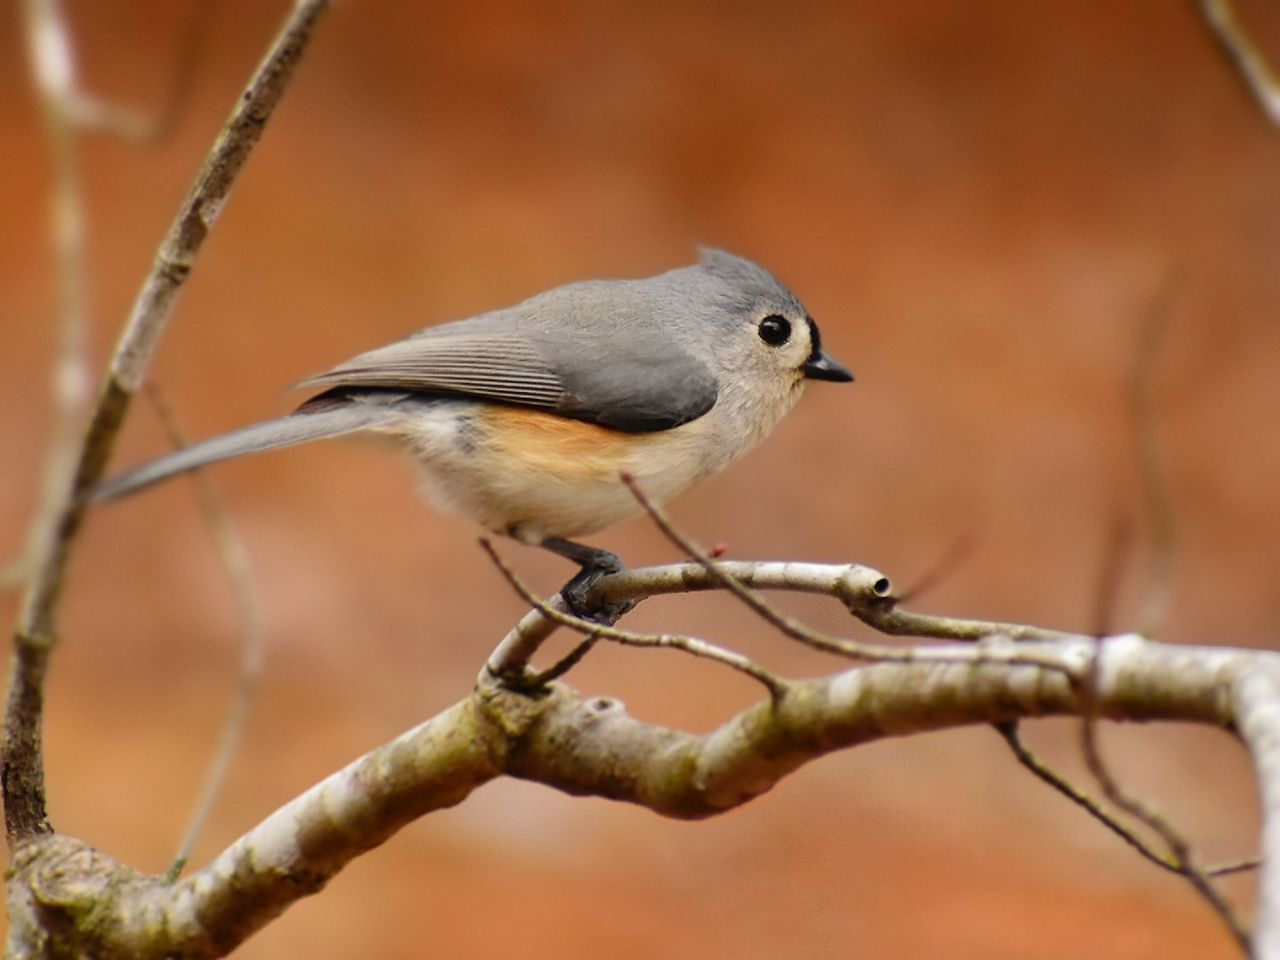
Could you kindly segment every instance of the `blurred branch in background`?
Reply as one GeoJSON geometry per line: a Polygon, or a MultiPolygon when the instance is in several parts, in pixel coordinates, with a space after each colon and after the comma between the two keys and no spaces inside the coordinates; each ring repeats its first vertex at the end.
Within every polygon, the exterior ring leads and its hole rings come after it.
{"type": "Polygon", "coordinates": [[[1230,0],[1200,0],[1200,8],[1204,17],[1215,33],[1226,53],[1271,123],[1280,127],[1280,80],[1269,64],[1266,56],[1252,38],[1237,16],[1230,0]]]}
{"type": "Polygon", "coordinates": [[[193,3],[180,46],[165,105],[155,115],[98,98],[80,86],[70,30],[60,0],[23,0],[26,46],[50,155],[51,177],[49,234],[54,257],[57,295],[57,347],[51,376],[52,422],[49,447],[39,491],[42,507],[34,514],[24,552],[0,573],[0,587],[19,585],[25,578],[35,557],[46,553],[72,480],[90,391],[86,283],[87,274],[85,206],[77,140],[81,133],[104,133],[139,142],[156,142],[171,131],[189,95],[212,4],[193,3]]]}
{"type": "Polygon", "coordinates": [[[87,349],[85,225],[84,199],[76,139],[83,125],[80,104],[84,96],[78,85],[71,36],[58,0],[26,0],[23,6],[26,45],[45,134],[52,171],[49,206],[49,234],[55,264],[57,344],[51,379],[52,422],[42,478],[38,489],[39,505],[33,516],[24,549],[4,575],[15,584],[24,580],[36,557],[48,553],[62,507],[67,500],[78,453],[78,445],[90,389],[90,375],[87,349]]]}
{"type": "MultiPolygon", "coordinates": [[[[1146,600],[1138,621],[1137,631],[1144,636],[1153,636],[1161,631],[1172,599],[1176,542],[1176,515],[1167,471],[1160,447],[1152,384],[1153,372],[1168,324],[1172,303],[1181,283],[1181,275],[1175,275],[1166,281],[1143,316],[1125,384],[1142,484],[1141,491],[1151,554],[1146,584],[1146,600]]],[[[1100,597],[1115,588],[1104,580],[1099,589],[1100,597]]],[[[1124,553],[1123,543],[1117,542],[1114,549],[1124,553]]],[[[1098,635],[1111,632],[1104,623],[1098,635]]]]}
{"type": "Polygon", "coordinates": [[[48,114],[57,119],[60,196],[55,232],[72,240],[60,249],[67,262],[59,276],[65,302],[62,341],[56,379],[60,400],[59,433],[54,442],[56,474],[49,480],[26,561],[27,587],[16,631],[16,647],[5,714],[3,795],[9,844],[50,829],[46,818],[41,737],[45,673],[57,635],[56,613],[71,552],[86,510],[82,497],[101,476],[132,399],[141,384],[152,355],[201,246],[288,83],[315,22],[328,4],[318,1],[298,4],[233,110],[162,245],[120,339],[83,439],[78,438],[87,384],[83,342],[83,229],[78,187],[66,188],[75,177],[74,152],[70,150],[75,85],[71,45],[55,4],[34,2],[28,9],[33,66],[48,114]],[[76,214],[66,223],[61,210],[73,198],[76,214]]]}
{"type": "MultiPolygon", "coordinates": [[[[191,820],[166,877],[171,883],[179,877],[221,791],[234,756],[242,741],[249,714],[261,676],[264,654],[264,641],[261,609],[249,558],[214,484],[205,471],[197,469],[193,474],[202,515],[213,536],[216,548],[227,574],[240,626],[240,648],[239,667],[228,713],[219,741],[199,791],[191,820]]],[[[175,414],[154,384],[148,382],[147,394],[172,444],[178,449],[188,442],[175,414]]]]}

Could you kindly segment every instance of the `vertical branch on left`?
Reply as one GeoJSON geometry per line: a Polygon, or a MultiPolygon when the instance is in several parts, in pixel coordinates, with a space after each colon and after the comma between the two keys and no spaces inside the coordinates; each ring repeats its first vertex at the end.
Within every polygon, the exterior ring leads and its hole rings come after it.
{"type": "MultiPolygon", "coordinates": [[[[299,0],[232,110],[161,245],[121,335],[84,433],[69,450],[63,482],[49,492],[46,525],[26,561],[27,586],[18,620],[5,712],[0,787],[4,802],[6,834],[10,845],[50,829],[45,812],[41,738],[44,678],[57,634],[57,610],[71,553],[85,514],[84,494],[101,478],[117,435],[204,240],[287,87],[328,0],[299,0]]],[[[43,73],[64,87],[73,82],[71,48],[61,18],[40,20],[29,32],[36,55],[37,82],[44,83],[43,73]]],[[[31,0],[28,11],[58,12],[54,3],[31,0]]]]}

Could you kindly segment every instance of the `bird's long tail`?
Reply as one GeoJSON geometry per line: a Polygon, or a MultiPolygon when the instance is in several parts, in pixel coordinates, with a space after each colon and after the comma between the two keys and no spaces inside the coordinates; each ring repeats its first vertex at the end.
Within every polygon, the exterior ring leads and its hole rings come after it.
{"type": "Polygon", "coordinates": [[[91,491],[88,500],[96,502],[112,500],[135,492],[178,474],[229,458],[357,432],[386,422],[392,415],[387,408],[364,404],[350,404],[314,412],[299,413],[254,425],[188,447],[106,480],[91,491]]]}

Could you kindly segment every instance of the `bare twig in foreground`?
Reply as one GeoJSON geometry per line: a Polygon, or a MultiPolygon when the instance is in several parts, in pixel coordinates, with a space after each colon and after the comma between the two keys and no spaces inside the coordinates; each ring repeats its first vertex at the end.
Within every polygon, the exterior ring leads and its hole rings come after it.
{"type": "Polygon", "coordinates": [[[508,582],[524,600],[550,619],[574,630],[591,639],[605,639],[625,645],[644,647],[663,647],[683,650],[692,655],[716,661],[745,674],[765,686],[771,697],[777,698],[785,692],[786,685],[782,680],[744,656],[698,638],[673,634],[642,634],[605,625],[581,618],[542,599],[533,592],[505,561],[486,537],[479,542],[508,582]]]}

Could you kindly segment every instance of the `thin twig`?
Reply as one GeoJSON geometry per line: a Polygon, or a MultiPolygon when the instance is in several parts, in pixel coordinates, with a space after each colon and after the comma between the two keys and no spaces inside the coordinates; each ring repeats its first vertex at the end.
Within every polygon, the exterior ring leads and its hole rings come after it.
{"type": "Polygon", "coordinates": [[[1160,813],[1136,796],[1124,789],[1112,774],[1102,755],[1098,738],[1099,714],[1098,697],[1100,664],[1105,638],[1098,638],[1086,673],[1079,685],[1082,717],[1081,730],[1081,746],[1087,767],[1112,805],[1144,824],[1159,836],[1169,850],[1169,856],[1194,889],[1218,915],[1239,946],[1247,955],[1251,953],[1250,933],[1232,906],[1215,887],[1206,869],[1201,866],[1189,841],[1160,813]]]}
{"type": "Polygon", "coordinates": [[[644,634],[604,625],[578,617],[538,596],[506,562],[487,538],[481,538],[480,544],[508,582],[524,600],[548,618],[590,638],[604,639],[630,646],[659,647],[678,649],[695,656],[716,661],[745,674],[763,685],[775,701],[786,692],[786,682],[744,656],[695,637],[672,634],[644,634]]]}
{"type": "Polygon", "coordinates": [[[968,536],[960,536],[954,540],[934,563],[908,587],[896,596],[896,603],[909,603],[937,587],[943,580],[954,572],[960,564],[973,551],[973,539],[968,536]]]}
{"type": "Polygon", "coordinates": [[[534,690],[542,689],[554,681],[564,676],[580,663],[594,647],[600,638],[597,633],[586,635],[585,639],[576,644],[570,652],[557,661],[550,667],[529,677],[527,684],[527,689],[534,690]]]}
{"type": "MultiPolygon", "coordinates": [[[[218,744],[205,775],[190,822],[166,877],[171,883],[179,877],[223,787],[230,765],[241,743],[261,674],[264,655],[263,625],[260,606],[248,555],[212,482],[205,471],[197,469],[193,474],[205,522],[213,536],[230,583],[240,625],[240,646],[239,669],[229,709],[218,744]]],[[[180,448],[188,443],[175,414],[153,383],[147,382],[147,394],[172,444],[180,448]]]]}
{"type": "MultiPolygon", "coordinates": [[[[1182,875],[1219,916],[1245,953],[1250,952],[1250,935],[1232,907],[1212,883],[1210,871],[1199,864],[1189,841],[1162,814],[1121,786],[1102,755],[1099,739],[1098,688],[1105,635],[1110,631],[1118,579],[1129,539],[1127,526],[1117,522],[1110,536],[1096,591],[1094,650],[1079,684],[1081,703],[1081,746],[1086,765],[1112,805],[1147,826],[1160,837],[1170,853],[1164,856],[1155,852],[1094,805],[1079,798],[1073,788],[1037,773],[1091,812],[1151,860],[1182,875]]],[[[1150,370],[1165,325],[1173,283],[1167,283],[1148,310],[1128,378],[1127,389],[1142,470],[1144,499],[1153,543],[1147,602],[1142,619],[1141,636],[1150,636],[1159,628],[1170,601],[1174,547],[1174,511],[1155,435],[1156,421],[1149,394],[1150,370]]]]}
{"type": "MultiPolygon", "coordinates": [[[[814,649],[852,659],[882,662],[908,662],[932,658],[928,648],[891,646],[864,643],[834,636],[813,629],[771,604],[760,594],[732,576],[721,561],[712,559],[707,552],[676,527],[662,509],[648,497],[632,475],[624,472],[620,478],[659,528],[675,546],[698,562],[714,580],[784,635],[814,649]]],[[[936,630],[944,625],[949,632],[923,632],[915,635],[944,636],[950,639],[982,639],[998,636],[1009,636],[1000,625],[909,615],[912,624],[924,630],[936,630]]],[[[868,604],[864,595],[854,597],[841,597],[855,614],[878,628],[891,620],[893,599],[882,595],[874,597],[868,604]]],[[[1063,664],[1042,662],[1037,657],[1035,665],[1051,669],[1064,669],[1063,664]]],[[[1054,632],[1055,639],[1067,636],[1054,632]]]]}
{"type": "MultiPolygon", "coordinates": [[[[1184,865],[1153,848],[1142,838],[1113,816],[1091,796],[1071,783],[1030,750],[1020,736],[1017,722],[994,724],[996,730],[1004,739],[1019,762],[1037,777],[1081,807],[1145,858],[1161,868],[1185,876],[1186,872],[1184,865]]],[[[1260,865],[1258,858],[1249,858],[1205,868],[1204,872],[1210,876],[1222,876],[1254,869],[1260,865]]]]}
{"type": "Polygon", "coordinates": [[[56,616],[68,564],[86,511],[84,496],[101,478],[117,436],[175,304],[176,299],[215,220],[289,82],[319,16],[328,6],[327,0],[301,0],[293,7],[280,34],[236,103],[159,250],[118,343],[85,435],[76,453],[73,480],[62,489],[51,512],[50,534],[43,538],[29,565],[31,573],[19,616],[4,722],[5,760],[2,783],[7,835],[10,842],[47,830],[41,738],[44,674],[58,633],[56,616]]]}
{"type": "Polygon", "coordinates": [[[1200,9],[1205,19],[1214,31],[1224,50],[1270,121],[1280,127],[1280,80],[1237,17],[1229,0],[1200,0],[1200,9]]]}
{"type": "Polygon", "coordinates": [[[1225,862],[1214,866],[1205,868],[1207,874],[1214,877],[1220,877],[1258,870],[1262,865],[1261,857],[1253,856],[1225,862]]]}

